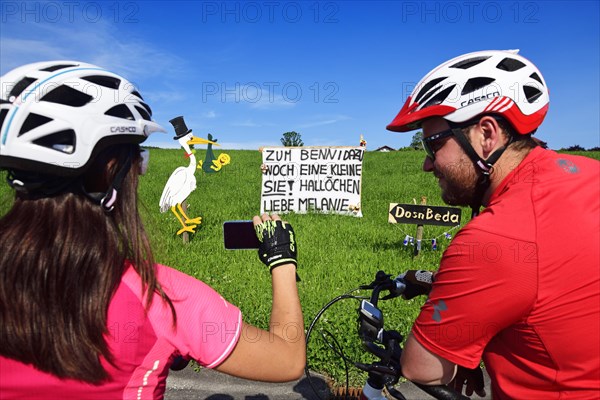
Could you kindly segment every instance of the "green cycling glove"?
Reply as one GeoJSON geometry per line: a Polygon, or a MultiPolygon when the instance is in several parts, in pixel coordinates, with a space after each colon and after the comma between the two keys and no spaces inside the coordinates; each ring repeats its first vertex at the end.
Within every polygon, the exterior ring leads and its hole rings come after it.
{"type": "Polygon", "coordinates": [[[294,264],[297,267],[297,249],[295,235],[291,225],[280,220],[275,221],[269,220],[255,226],[255,230],[260,243],[258,252],[260,259],[271,271],[278,266],[288,263],[294,264]]]}

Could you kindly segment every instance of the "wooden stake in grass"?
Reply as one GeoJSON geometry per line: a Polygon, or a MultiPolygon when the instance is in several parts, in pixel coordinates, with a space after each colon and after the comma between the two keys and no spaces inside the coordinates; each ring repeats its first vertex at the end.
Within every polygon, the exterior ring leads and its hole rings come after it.
{"type": "MultiPolygon", "coordinates": [[[[416,239],[415,237],[415,241],[416,240],[414,251],[414,256],[418,256],[420,254],[422,241],[423,233],[423,226],[424,225],[421,224],[417,225],[416,239]]],[[[427,197],[423,196],[421,198],[421,205],[426,205],[427,201],[427,197]]]]}
{"type": "MultiPolygon", "coordinates": [[[[182,239],[184,244],[190,243],[189,242],[189,234],[187,231],[182,233],[182,239]]],[[[181,205],[184,212],[187,216],[187,201],[183,201],[181,205]]]]}

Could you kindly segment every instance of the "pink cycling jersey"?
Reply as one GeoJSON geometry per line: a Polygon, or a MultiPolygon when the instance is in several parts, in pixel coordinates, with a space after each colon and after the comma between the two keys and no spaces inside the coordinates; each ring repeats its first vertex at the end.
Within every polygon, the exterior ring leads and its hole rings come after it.
{"type": "Polygon", "coordinates": [[[142,295],[141,279],[132,266],[128,267],[109,306],[107,324],[109,334],[106,338],[114,358],[114,366],[102,359],[103,365],[110,375],[110,379],[103,384],[95,385],[71,379],[61,379],[14,360],[0,357],[0,399],[25,398],[80,399],[157,399],[163,396],[170,364],[178,354],[195,360],[209,369],[217,366],[226,359],[235,346],[240,336],[242,320],[240,310],[225,300],[214,290],[199,280],[166,266],[157,265],[157,275],[164,291],[170,298],[176,311],[177,322],[174,326],[170,307],[156,294],[149,311],[144,310],[146,297],[142,295]]]}

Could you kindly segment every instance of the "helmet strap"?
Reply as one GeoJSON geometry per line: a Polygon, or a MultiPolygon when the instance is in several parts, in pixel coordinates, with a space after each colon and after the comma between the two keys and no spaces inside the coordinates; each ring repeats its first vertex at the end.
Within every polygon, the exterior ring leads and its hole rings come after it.
{"type": "Polygon", "coordinates": [[[71,189],[75,182],[73,179],[62,177],[53,177],[35,173],[21,171],[9,170],[6,179],[9,185],[18,193],[25,195],[31,199],[35,199],[53,196],[71,189]]]}
{"type": "Polygon", "coordinates": [[[472,203],[470,206],[472,210],[472,218],[476,217],[479,214],[485,193],[489,187],[490,183],[490,175],[493,171],[493,167],[513,140],[513,136],[511,134],[506,145],[496,150],[485,160],[478,155],[472,146],[468,139],[460,128],[454,128],[453,130],[454,136],[467,155],[471,160],[479,173],[479,177],[476,186],[474,198],[472,203]]]}
{"type": "Polygon", "coordinates": [[[84,194],[89,198],[100,205],[107,214],[114,210],[114,205],[117,199],[119,191],[124,180],[132,165],[131,159],[129,156],[125,163],[116,174],[111,184],[108,188],[106,192],[87,192],[84,187],[83,183],[81,184],[81,188],[84,194]]]}
{"type": "Polygon", "coordinates": [[[106,192],[88,192],[85,188],[83,177],[70,178],[57,176],[50,176],[29,172],[9,170],[6,179],[8,183],[16,192],[26,196],[30,199],[36,199],[54,196],[66,192],[82,193],[94,202],[100,205],[106,213],[110,213],[113,209],[117,199],[118,193],[124,180],[132,165],[132,157],[127,157],[126,161],[116,174],[111,184],[108,188],[106,192]]]}

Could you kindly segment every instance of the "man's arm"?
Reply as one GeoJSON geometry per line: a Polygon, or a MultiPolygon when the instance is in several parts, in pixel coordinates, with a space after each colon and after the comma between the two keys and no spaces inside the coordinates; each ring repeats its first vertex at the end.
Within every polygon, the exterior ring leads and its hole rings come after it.
{"type": "Polygon", "coordinates": [[[412,334],[409,333],[401,358],[402,375],[409,380],[420,384],[431,385],[448,384],[454,377],[456,370],[456,364],[434,354],[421,345],[412,334]]]}

